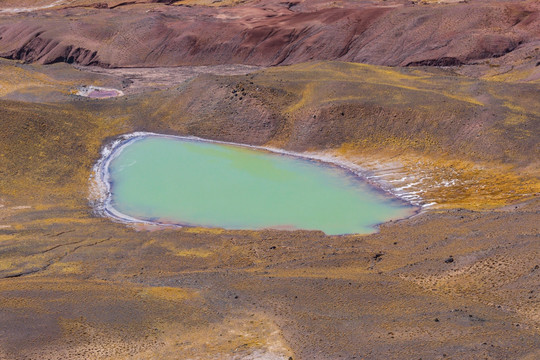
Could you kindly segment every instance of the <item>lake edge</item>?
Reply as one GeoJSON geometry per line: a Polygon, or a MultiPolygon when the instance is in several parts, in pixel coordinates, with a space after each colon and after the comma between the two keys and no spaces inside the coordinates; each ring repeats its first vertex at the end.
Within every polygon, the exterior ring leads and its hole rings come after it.
{"type": "MultiPolygon", "coordinates": [[[[406,216],[387,220],[373,225],[373,231],[368,233],[362,233],[335,235],[325,235],[329,236],[364,235],[378,232],[380,225],[388,222],[404,220],[416,215],[423,211],[424,207],[420,201],[411,201],[394,193],[389,189],[383,188],[381,183],[367,177],[368,171],[350,162],[313,154],[299,153],[276,148],[200,138],[195,136],[174,135],[149,132],[134,132],[126,134],[120,135],[115,139],[102,147],[101,156],[93,167],[90,178],[89,201],[94,213],[100,216],[109,218],[114,221],[123,224],[156,226],[166,228],[198,227],[207,228],[222,228],[217,226],[198,226],[176,222],[172,223],[139,219],[123,213],[113,207],[111,203],[112,195],[109,168],[110,163],[122,153],[123,149],[137,141],[150,137],[164,138],[195,142],[202,142],[241,147],[253,150],[315,162],[320,165],[338,168],[362,182],[375,192],[389,200],[410,207],[410,213],[406,216]]],[[[241,229],[227,230],[232,231],[261,231],[265,230],[284,231],[323,231],[306,229],[288,230],[282,230],[269,228],[255,230],[241,229]]]]}

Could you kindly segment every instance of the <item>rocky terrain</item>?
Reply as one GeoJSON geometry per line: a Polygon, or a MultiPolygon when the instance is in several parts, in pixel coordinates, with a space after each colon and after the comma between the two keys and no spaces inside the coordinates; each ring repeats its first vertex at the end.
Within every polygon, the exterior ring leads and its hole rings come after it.
{"type": "Polygon", "coordinates": [[[540,250],[539,231],[540,31],[539,4],[534,1],[252,1],[27,1],[0,2],[0,155],[0,359],[537,359],[540,355],[540,250]],[[373,184],[425,208],[409,219],[384,223],[376,234],[333,237],[310,231],[227,231],[219,229],[128,226],[98,216],[93,210],[92,169],[103,147],[120,135],[135,131],[187,135],[283,149],[347,163],[373,184]],[[87,86],[120,90],[124,96],[97,100],[76,95],[87,86]]]}
{"type": "Polygon", "coordinates": [[[540,5],[535,1],[474,1],[463,3],[425,5],[400,1],[300,1],[280,2],[272,0],[238,2],[238,6],[196,6],[194,1],[164,2],[169,4],[156,4],[152,1],[114,2],[66,1],[36,21],[35,12],[24,12],[0,16],[0,57],[44,64],[63,62],[110,67],[140,67],[230,64],[269,65],[291,64],[315,60],[339,60],[391,66],[447,66],[476,63],[505,56],[515,51],[521,54],[519,60],[509,57],[510,62],[523,66],[522,61],[533,67],[539,61],[540,5]]]}

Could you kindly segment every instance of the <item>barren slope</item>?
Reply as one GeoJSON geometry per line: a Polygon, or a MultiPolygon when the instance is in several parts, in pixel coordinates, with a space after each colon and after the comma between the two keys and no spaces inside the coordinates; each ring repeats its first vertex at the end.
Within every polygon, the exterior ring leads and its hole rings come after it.
{"type": "Polygon", "coordinates": [[[0,2],[0,56],[23,61],[0,60],[0,360],[58,359],[295,359],[536,359],[540,357],[540,246],[538,225],[540,182],[540,83],[539,4],[535,1],[452,0],[411,2],[367,1],[184,0],[180,1],[9,0],[0,2]],[[188,135],[284,149],[348,164],[373,184],[413,202],[429,206],[412,218],[381,224],[379,233],[331,237],[315,231],[227,231],[220,229],[125,226],[93,213],[92,169],[103,146],[122,134],[135,131],[188,135]],[[120,89],[127,95],[99,101],[74,95],[83,84],[120,89]],[[304,61],[331,59],[361,61],[398,67],[327,61],[304,61]],[[289,65],[264,69],[244,65],[289,65]],[[169,67],[182,64],[215,66],[169,67]],[[65,63],[102,66],[89,68],[65,63]]]}
{"type": "MultiPolygon", "coordinates": [[[[0,16],[0,57],[42,63],[66,62],[111,67],[235,64],[267,65],[290,64],[313,60],[340,60],[392,66],[441,65],[471,64],[481,60],[497,58],[515,50],[523,53],[529,67],[533,67],[540,59],[540,27],[539,4],[534,1],[475,1],[465,4],[446,4],[414,5],[398,2],[283,2],[267,0],[241,3],[235,6],[208,7],[199,5],[130,3],[90,7],[74,4],[52,12],[43,11],[0,16]]],[[[512,65],[517,60],[507,59],[512,65]]]]}

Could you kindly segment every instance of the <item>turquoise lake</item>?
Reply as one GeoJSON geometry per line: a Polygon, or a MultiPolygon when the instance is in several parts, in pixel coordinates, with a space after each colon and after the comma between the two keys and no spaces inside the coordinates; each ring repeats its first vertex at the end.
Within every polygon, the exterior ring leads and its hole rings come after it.
{"type": "Polygon", "coordinates": [[[400,201],[389,198],[370,186],[352,173],[340,167],[303,158],[278,154],[246,147],[179,138],[148,135],[132,140],[114,155],[108,167],[111,194],[110,205],[118,212],[140,220],[191,226],[214,227],[229,229],[296,229],[321,230],[329,235],[373,232],[377,224],[393,219],[403,218],[412,214],[413,208],[400,201]]]}

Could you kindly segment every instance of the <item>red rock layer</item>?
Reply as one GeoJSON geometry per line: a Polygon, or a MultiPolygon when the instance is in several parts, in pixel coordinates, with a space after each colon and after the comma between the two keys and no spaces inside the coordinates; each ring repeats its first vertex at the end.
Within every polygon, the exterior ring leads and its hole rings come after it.
{"type": "Polygon", "coordinates": [[[332,7],[321,1],[310,3],[267,0],[233,7],[169,6],[162,4],[138,4],[117,6],[113,8],[68,8],[47,12],[38,12],[0,17],[0,57],[44,64],[62,62],[111,67],[142,67],[223,64],[229,63],[259,65],[290,64],[312,60],[340,60],[394,66],[471,64],[478,60],[502,56],[518,48],[536,48],[540,46],[540,4],[534,1],[485,1],[455,4],[425,5],[409,5],[381,2],[342,2],[340,7],[332,7]]]}

